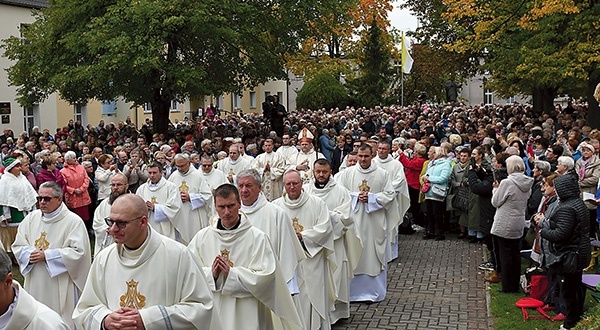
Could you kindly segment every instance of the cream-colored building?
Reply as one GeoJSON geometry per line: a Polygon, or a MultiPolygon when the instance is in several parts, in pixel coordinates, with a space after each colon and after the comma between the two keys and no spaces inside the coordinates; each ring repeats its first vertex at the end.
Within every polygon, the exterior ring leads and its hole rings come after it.
{"type": "MultiPolygon", "coordinates": [[[[47,128],[53,133],[56,129],[67,125],[70,120],[80,120],[83,126],[90,124],[96,126],[102,119],[106,123],[124,121],[129,117],[139,127],[145,122],[146,118],[151,118],[151,106],[147,105],[135,107],[130,103],[118,99],[112,102],[101,102],[94,100],[84,105],[73,105],[53,94],[45,101],[30,108],[23,108],[16,100],[16,86],[9,86],[6,70],[13,63],[6,58],[0,55],[0,97],[1,129],[11,129],[17,135],[24,131],[30,132],[35,125],[42,129],[47,128]]],[[[301,85],[301,80],[296,77],[290,76],[291,86],[286,80],[277,80],[262,84],[239,94],[225,94],[217,97],[211,96],[196,100],[187,100],[182,103],[175,101],[171,101],[171,121],[182,120],[186,117],[190,118],[201,114],[202,110],[212,105],[217,107],[225,113],[241,111],[245,113],[262,113],[262,104],[268,95],[278,95],[281,103],[289,110],[295,108],[295,96],[301,85]]],[[[50,2],[43,0],[0,0],[0,39],[6,39],[12,36],[21,36],[20,29],[32,23],[34,19],[33,10],[48,7],[50,2]]]]}

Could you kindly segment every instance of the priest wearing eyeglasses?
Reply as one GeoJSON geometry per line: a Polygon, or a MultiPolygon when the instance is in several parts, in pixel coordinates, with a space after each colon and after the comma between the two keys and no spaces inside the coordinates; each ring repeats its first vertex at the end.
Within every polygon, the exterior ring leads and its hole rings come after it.
{"type": "Polygon", "coordinates": [[[54,182],[45,182],[40,187],[38,193],[39,209],[30,213],[20,224],[12,249],[19,264],[20,270],[24,277],[24,288],[35,298],[58,313],[73,328],[71,316],[80,294],[83,289],[90,267],[91,257],[90,245],[87,231],[81,218],[76,214],[70,211],[63,202],[63,192],[60,186],[54,182]]]}
{"type": "Polygon", "coordinates": [[[145,200],[133,194],[124,194],[113,202],[109,217],[105,219],[109,233],[113,238],[115,243],[102,250],[95,259],[80,300],[72,316],[78,328],[89,329],[204,329],[211,323],[213,299],[205,278],[191,252],[184,246],[161,234],[149,226],[145,200]]]}

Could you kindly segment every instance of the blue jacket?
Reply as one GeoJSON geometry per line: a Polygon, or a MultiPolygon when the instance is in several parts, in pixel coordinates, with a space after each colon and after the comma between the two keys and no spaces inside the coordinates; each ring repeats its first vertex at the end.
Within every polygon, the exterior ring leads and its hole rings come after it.
{"type": "MultiPolygon", "coordinates": [[[[450,159],[446,158],[441,158],[433,161],[430,161],[426,172],[429,182],[433,185],[438,185],[448,187],[448,183],[450,176],[452,172],[452,164],[450,159]]],[[[425,198],[433,200],[443,201],[444,198],[440,198],[432,193],[431,187],[425,194],[425,198]]]]}

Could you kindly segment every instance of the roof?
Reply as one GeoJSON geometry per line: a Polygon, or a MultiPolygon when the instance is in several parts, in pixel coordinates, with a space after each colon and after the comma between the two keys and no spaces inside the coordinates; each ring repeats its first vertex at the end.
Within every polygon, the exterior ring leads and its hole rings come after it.
{"type": "Polygon", "coordinates": [[[50,5],[49,1],[47,0],[0,0],[0,4],[5,4],[23,7],[30,8],[34,8],[36,9],[49,7],[50,5]]]}

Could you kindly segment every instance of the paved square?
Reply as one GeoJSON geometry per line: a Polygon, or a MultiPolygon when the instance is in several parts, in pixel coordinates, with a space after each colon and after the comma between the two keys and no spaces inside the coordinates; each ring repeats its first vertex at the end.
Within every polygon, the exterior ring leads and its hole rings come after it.
{"type": "Polygon", "coordinates": [[[445,241],[422,240],[422,234],[417,233],[409,236],[400,236],[398,259],[389,264],[387,297],[383,302],[370,304],[362,303],[351,303],[351,317],[347,320],[342,320],[332,327],[336,330],[351,329],[483,329],[493,329],[490,316],[488,317],[484,275],[477,267],[483,260],[484,245],[471,244],[463,240],[458,240],[455,235],[450,234],[445,241]]]}

